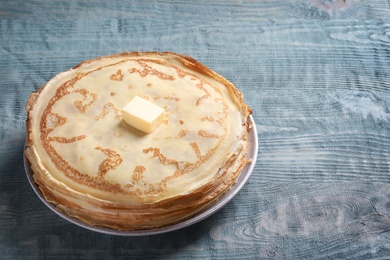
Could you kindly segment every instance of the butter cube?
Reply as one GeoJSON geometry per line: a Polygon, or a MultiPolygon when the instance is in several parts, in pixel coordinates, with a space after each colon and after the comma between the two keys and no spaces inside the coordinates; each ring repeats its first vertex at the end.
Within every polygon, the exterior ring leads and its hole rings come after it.
{"type": "Polygon", "coordinates": [[[164,117],[164,110],[158,106],[140,97],[136,96],[122,109],[122,117],[126,123],[146,133],[151,133],[162,121],[164,117]]]}

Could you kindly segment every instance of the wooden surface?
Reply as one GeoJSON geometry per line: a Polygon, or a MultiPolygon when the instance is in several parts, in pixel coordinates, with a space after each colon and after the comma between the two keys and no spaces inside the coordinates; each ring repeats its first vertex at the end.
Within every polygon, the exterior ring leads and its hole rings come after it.
{"type": "Polygon", "coordinates": [[[122,258],[161,259],[387,259],[390,255],[390,9],[388,0],[341,0],[195,1],[106,1],[102,0],[82,1],[66,0],[44,1],[1,0],[0,8],[0,259],[118,259],[122,258]],[[70,224],[53,213],[39,200],[29,185],[24,171],[22,157],[25,135],[25,116],[24,105],[30,92],[35,91],[54,75],[83,61],[98,56],[133,50],[173,51],[191,56],[228,78],[244,93],[245,100],[253,109],[253,116],[258,129],[259,153],[254,172],[243,190],[222,210],[200,223],[175,232],[147,237],[117,237],[92,232],[70,224]]]}

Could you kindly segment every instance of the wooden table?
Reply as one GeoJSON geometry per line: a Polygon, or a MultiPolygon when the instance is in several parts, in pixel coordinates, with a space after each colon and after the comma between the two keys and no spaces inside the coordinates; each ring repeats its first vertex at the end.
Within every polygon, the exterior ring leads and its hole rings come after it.
{"type": "Polygon", "coordinates": [[[99,0],[83,1],[65,0],[43,1],[2,0],[0,6],[0,259],[110,259],[129,258],[152,259],[159,258],[182,259],[320,259],[387,259],[390,255],[390,10],[387,0],[357,0],[179,1],[107,1],[99,0]],[[172,51],[191,56],[229,79],[244,93],[244,98],[253,109],[253,116],[258,129],[259,153],[256,166],[248,182],[238,195],[220,211],[200,223],[174,232],[146,237],[126,237],[105,235],[80,228],[58,217],[41,202],[30,187],[25,174],[22,160],[25,135],[25,104],[30,92],[35,91],[54,75],[81,62],[98,56],[134,50],[172,51]]]}

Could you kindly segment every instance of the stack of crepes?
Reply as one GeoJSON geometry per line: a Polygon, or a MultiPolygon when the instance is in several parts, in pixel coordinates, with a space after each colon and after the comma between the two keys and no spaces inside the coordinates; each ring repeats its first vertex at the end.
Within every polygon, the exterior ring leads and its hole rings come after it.
{"type": "Polygon", "coordinates": [[[118,230],[138,230],[153,229],[174,224],[187,219],[213,204],[233,186],[243,168],[247,162],[249,120],[251,110],[245,103],[241,94],[234,85],[215,72],[189,57],[173,53],[134,52],[102,57],[84,62],[65,72],[58,74],[35,93],[31,94],[26,106],[28,115],[27,124],[26,156],[31,164],[34,179],[46,200],[55,205],[57,209],[90,225],[108,227],[118,230]],[[136,95],[164,109],[165,115],[163,121],[152,133],[146,134],[127,124],[122,118],[122,108],[136,95]]]}

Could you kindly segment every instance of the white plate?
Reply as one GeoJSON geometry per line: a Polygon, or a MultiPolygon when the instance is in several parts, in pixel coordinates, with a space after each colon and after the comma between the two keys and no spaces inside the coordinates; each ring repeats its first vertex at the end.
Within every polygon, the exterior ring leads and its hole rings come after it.
{"type": "Polygon", "coordinates": [[[251,115],[249,120],[253,127],[249,132],[248,139],[248,151],[247,158],[252,159],[251,163],[245,166],[237,180],[237,181],[229,191],[221,197],[219,201],[188,219],[178,223],[159,228],[144,230],[128,231],[116,230],[108,228],[92,226],[85,223],[75,218],[71,217],[59,210],[52,204],[45,200],[42,193],[35,182],[32,176],[33,173],[29,162],[24,155],[24,164],[26,173],[29,181],[34,191],[43,202],[44,204],[61,217],[76,225],[93,231],[111,235],[128,236],[138,236],[158,234],[164,233],[180,229],[194,224],[210,216],[215,213],[228,203],[243,187],[249,178],[254,168],[257,159],[258,147],[258,141],[256,125],[251,115]]]}

